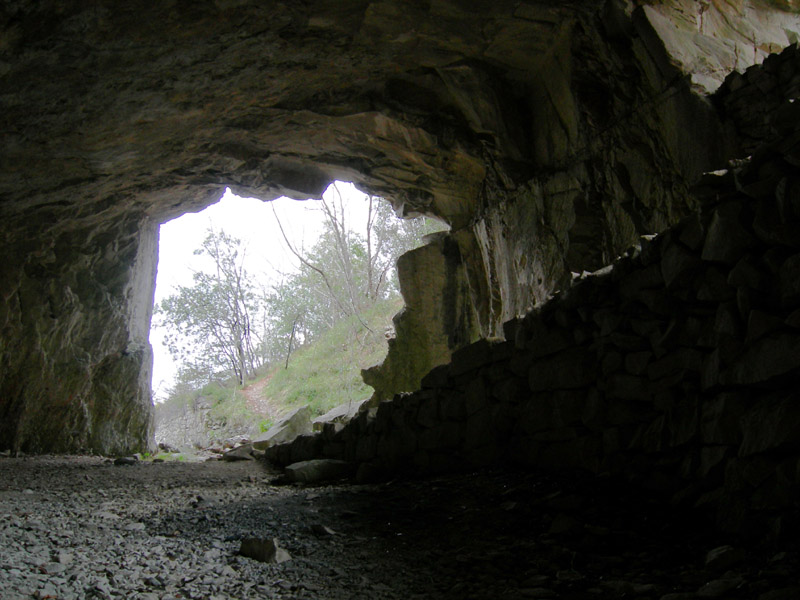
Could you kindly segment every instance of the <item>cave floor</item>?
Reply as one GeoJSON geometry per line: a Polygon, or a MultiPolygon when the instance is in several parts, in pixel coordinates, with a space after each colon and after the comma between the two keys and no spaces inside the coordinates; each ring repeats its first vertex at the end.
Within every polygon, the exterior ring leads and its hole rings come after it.
{"type": "Polygon", "coordinates": [[[800,598],[798,547],[749,548],[711,532],[707,523],[681,515],[668,506],[616,484],[579,475],[491,471],[367,485],[273,486],[277,473],[259,462],[149,463],[118,467],[99,457],[0,458],[0,597],[4,600],[23,598],[114,598],[147,599],[198,598],[362,598],[375,599],[444,598],[632,599],[737,598],[775,600],[800,598]],[[275,538],[293,558],[280,564],[264,563],[238,555],[242,537],[275,538]],[[707,567],[707,553],[728,543],[732,546],[707,567]]]}

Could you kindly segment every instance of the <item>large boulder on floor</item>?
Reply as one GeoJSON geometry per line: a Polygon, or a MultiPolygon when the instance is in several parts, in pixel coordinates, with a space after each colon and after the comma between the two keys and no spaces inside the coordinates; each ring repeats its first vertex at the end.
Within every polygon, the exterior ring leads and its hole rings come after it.
{"type": "Polygon", "coordinates": [[[316,418],[312,421],[313,431],[321,431],[326,423],[345,423],[349,421],[358,413],[360,408],[370,399],[366,398],[359,401],[353,401],[337,406],[326,413],[316,418]]]}
{"type": "Polygon", "coordinates": [[[243,445],[223,453],[222,459],[229,462],[247,460],[254,460],[252,443],[243,445]]]}
{"type": "Polygon", "coordinates": [[[294,463],[286,467],[286,478],[289,482],[312,483],[335,480],[348,477],[354,474],[355,468],[353,464],[345,461],[329,459],[316,459],[294,463]]]}
{"type": "Polygon", "coordinates": [[[283,418],[267,431],[257,436],[252,442],[252,446],[257,450],[264,450],[272,446],[277,444],[290,442],[300,435],[306,434],[312,432],[311,410],[306,406],[297,409],[283,418]]]}

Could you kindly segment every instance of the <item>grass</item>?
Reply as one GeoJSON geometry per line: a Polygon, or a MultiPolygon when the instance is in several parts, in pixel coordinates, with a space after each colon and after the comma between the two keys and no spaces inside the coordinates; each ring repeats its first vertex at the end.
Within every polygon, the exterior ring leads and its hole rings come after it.
{"type": "Polygon", "coordinates": [[[341,321],[312,344],[298,348],[291,356],[288,369],[281,365],[271,370],[266,376],[270,378],[264,389],[264,395],[274,405],[283,407],[285,412],[306,404],[314,414],[323,414],[332,408],[351,401],[358,401],[370,397],[373,389],[363,383],[360,370],[378,363],[386,356],[387,348],[384,332],[393,317],[402,307],[402,298],[381,301],[362,315],[361,320],[369,326],[370,331],[355,317],[341,321]]]}
{"type": "MultiPolygon", "coordinates": [[[[205,434],[211,443],[239,434],[253,435],[269,430],[276,418],[298,407],[308,405],[314,415],[320,415],[339,405],[368,398],[372,393],[372,388],[366,385],[361,378],[361,369],[369,367],[382,361],[388,351],[384,333],[392,318],[402,307],[402,298],[381,301],[360,316],[341,321],[312,344],[302,346],[292,353],[288,369],[282,364],[265,371],[249,385],[267,379],[262,393],[274,410],[270,415],[255,414],[247,407],[247,399],[239,387],[232,381],[225,383],[213,382],[200,389],[177,394],[157,407],[157,418],[165,420],[178,417],[188,410],[208,409],[205,434]]],[[[165,460],[186,460],[182,455],[162,453],[156,456],[165,460]]]]}

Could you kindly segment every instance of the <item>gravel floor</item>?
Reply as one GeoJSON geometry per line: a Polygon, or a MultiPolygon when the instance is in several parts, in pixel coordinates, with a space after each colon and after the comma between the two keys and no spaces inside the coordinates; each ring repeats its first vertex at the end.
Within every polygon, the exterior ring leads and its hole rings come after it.
{"type": "Polygon", "coordinates": [[[291,598],[328,599],[499,598],[627,598],[640,599],[737,598],[779,600],[800,599],[800,562],[795,548],[746,549],[707,530],[704,523],[688,521],[657,502],[605,482],[568,474],[485,472],[374,485],[271,486],[276,474],[257,462],[148,463],[120,467],[97,457],[0,458],[0,599],[27,598],[79,599],[90,598],[162,599],[291,598]],[[242,538],[276,539],[292,558],[280,564],[265,563],[238,555],[242,538]]]}

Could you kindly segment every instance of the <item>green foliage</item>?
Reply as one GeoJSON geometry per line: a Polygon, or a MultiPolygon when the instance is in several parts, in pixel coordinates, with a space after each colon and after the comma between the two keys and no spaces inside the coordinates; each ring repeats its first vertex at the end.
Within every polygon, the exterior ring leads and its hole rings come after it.
{"type": "Polygon", "coordinates": [[[273,419],[268,418],[260,420],[258,425],[259,427],[259,432],[265,432],[272,428],[274,424],[273,419]]]}
{"type": "Polygon", "coordinates": [[[402,307],[402,299],[395,297],[377,303],[360,317],[373,331],[367,330],[355,316],[342,320],[321,336],[315,343],[303,346],[295,354],[287,369],[281,365],[274,368],[264,389],[264,397],[288,410],[301,405],[308,405],[314,414],[322,414],[334,407],[352,401],[363,400],[371,395],[372,389],[361,380],[360,370],[378,363],[385,357],[387,345],[384,333],[392,318],[402,307]]]}
{"type": "Polygon", "coordinates": [[[176,292],[155,307],[154,318],[171,331],[167,339],[167,347],[173,356],[193,378],[195,384],[209,381],[232,373],[241,383],[254,372],[259,363],[255,352],[251,318],[259,309],[253,282],[243,267],[244,251],[241,240],[227,235],[224,231],[216,232],[209,228],[201,247],[193,253],[209,258],[208,271],[198,271],[193,274],[193,286],[177,286],[176,292]]]}
{"type": "Polygon", "coordinates": [[[246,399],[236,385],[223,385],[215,381],[236,381],[240,384],[268,369],[265,393],[271,404],[287,409],[308,404],[319,415],[338,405],[367,398],[373,392],[362,380],[360,370],[377,364],[386,356],[385,332],[393,316],[402,306],[395,270],[397,256],[422,244],[421,236],[442,229],[442,225],[429,219],[398,220],[388,202],[370,196],[367,222],[353,228],[340,196],[319,203],[326,217],[323,233],[309,251],[291,248],[302,264],[296,272],[287,273],[270,287],[256,285],[242,267],[243,245],[238,239],[210,230],[196,254],[208,257],[210,269],[195,273],[193,286],[182,286],[156,308],[156,318],[172,330],[168,347],[181,365],[176,383],[166,403],[159,408],[160,415],[184,415],[207,409],[208,436],[217,439],[248,430],[268,430],[273,422],[249,411],[246,399]]]}

